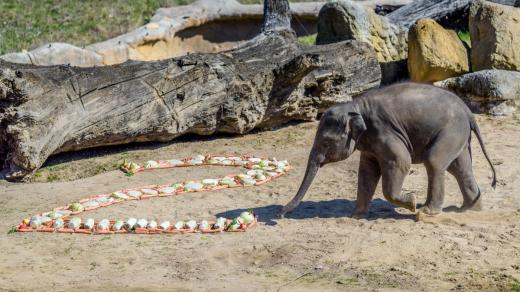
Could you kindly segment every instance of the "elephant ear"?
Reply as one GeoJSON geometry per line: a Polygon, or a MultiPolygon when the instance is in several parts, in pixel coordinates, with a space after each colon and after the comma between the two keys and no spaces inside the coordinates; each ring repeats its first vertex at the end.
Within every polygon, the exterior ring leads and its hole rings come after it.
{"type": "Polygon", "coordinates": [[[367,129],[365,122],[360,114],[356,112],[349,112],[349,118],[350,116],[349,125],[351,135],[356,142],[356,144],[358,140],[364,131],[368,130],[367,129]]]}

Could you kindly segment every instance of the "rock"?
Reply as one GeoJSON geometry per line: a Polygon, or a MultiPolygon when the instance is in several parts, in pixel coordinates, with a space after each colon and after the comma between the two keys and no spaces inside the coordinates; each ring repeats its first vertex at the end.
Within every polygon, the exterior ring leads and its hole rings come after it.
{"type": "Polygon", "coordinates": [[[406,30],[390,22],[384,17],[378,15],[371,9],[349,0],[340,0],[340,1],[325,4],[320,11],[318,22],[318,27],[317,44],[325,44],[332,43],[344,40],[356,40],[365,42],[369,44],[374,48],[377,58],[381,65],[383,77],[382,78],[382,83],[388,83],[400,78],[403,72],[402,68],[406,61],[407,55],[407,42],[406,30]]]}
{"type": "Polygon", "coordinates": [[[414,25],[410,29],[408,33],[408,68],[411,79],[415,81],[434,82],[461,75],[469,71],[468,53],[462,42],[458,37],[455,31],[451,30],[446,30],[433,19],[421,19],[414,25]]]}
{"type": "Polygon", "coordinates": [[[487,0],[487,1],[501,4],[506,5],[517,7],[520,7],[520,0],[487,0]]]}
{"type": "Polygon", "coordinates": [[[43,66],[58,64],[68,64],[72,66],[86,67],[89,66],[98,66],[103,64],[103,57],[95,52],[79,48],[70,44],[62,43],[50,43],[29,52],[13,53],[4,55],[0,57],[6,61],[17,63],[26,63],[43,66]]]}
{"type": "Polygon", "coordinates": [[[508,115],[513,113],[520,104],[520,72],[501,70],[482,70],[457,77],[434,83],[434,85],[448,89],[454,92],[464,99],[467,104],[473,111],[487,113],[494,115],[508,115]]]}
{"type": "Polygon", "coordinates": [[[502,69],[520,71],[520,9],[509,6],[479,0],[474,2],[471,6],[470,10],[469,27],[472,45],[471,56],[472,66],[474,71],[486,69],[502,69]]]}
{"type": "Polygon", "coordinates": [[[27,51],[23,51],[23,52],[14,53],[10,53],[0,56],[0,59],[10,62],[16,63],[31,64],[31,59],[28,52],[27,51]]]}

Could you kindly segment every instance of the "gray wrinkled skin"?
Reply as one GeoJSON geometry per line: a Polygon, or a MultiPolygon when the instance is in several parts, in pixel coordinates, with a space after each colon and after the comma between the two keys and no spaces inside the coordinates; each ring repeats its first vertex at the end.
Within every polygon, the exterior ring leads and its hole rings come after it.
{"type": "Polygon", "coordinates": [[[432,216],[441,212],[444,198],[444,178],[446,170],[457,179],[463,198],[462,210],[472,209],[477,210],[481,207],[480,191],[473,174],[471,151],[471,132],[474,132],[489,163],[493,172],[493,188],[496,183],[496,174],[484,147],[480,132],[472,113],[460,98],[450,92],[431,85],[411,83],[402,83],[370,91],[349,102],[331,107],[324,114],[320,122],[310,155],[306,172],[298,193],[279,213],[280,217],[296,208],[306,193],[320,167],[328,163],[347,159],[356,149],[361,151],[358,177],[357,203],[353,214],[354,218],[365,218],[368,213],[368,207],[380,179],[382,179],[383,194],[389,202],[416,212],[416,200],[414,195],[401,193],[403,182],[412,164],[424,163],[428,176],[428,186],[427,199],[421,211],[432,216]]]}

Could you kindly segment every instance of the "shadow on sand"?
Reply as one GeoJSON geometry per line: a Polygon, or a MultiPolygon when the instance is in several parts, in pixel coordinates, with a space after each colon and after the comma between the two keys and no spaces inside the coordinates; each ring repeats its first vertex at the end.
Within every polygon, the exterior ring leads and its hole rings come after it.
{"type": "MultiPolygon", "coordinates": [[[[314,202],[315,201],[303,201],[295,210],[290,213],[286,214],[285,218],[296,219],[325,218],[339,218],[350,217],[357,201],[344,199],[334,199],[334,200],[314,202]]],[[[371,202],[369,213],[368,220],[374,220],[382,218],[386,218],[415,220],[415,214],[402,214],[397,212],[394,206],[385,200],[380,199],[376,199],[371,202]]],[[[276,221],[278,212],[282,206],[280,205],[266,205],[268,206],[230,210],[216,214],[217,217],[236,218],[241,212],[253,209],[258,217],[258,221],[266,223],[268,225],[276,225],[276,221]]]]}

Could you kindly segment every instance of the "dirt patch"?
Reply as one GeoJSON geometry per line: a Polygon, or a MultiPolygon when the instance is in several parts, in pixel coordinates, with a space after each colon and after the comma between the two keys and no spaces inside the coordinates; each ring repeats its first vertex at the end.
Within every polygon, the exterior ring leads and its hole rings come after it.
{"type": "MultiPolygon", "coordinates": [[[[483,290],[520,291],[520,179],[520,121],[514,118],[494,119],[479,115],[478,119],[487,146],[498,172],[499,184],[496,190],[490,188],[490,170],[478,146],[473,144],[475,174],[484,196],[484,211],[463,213],[448,212],[461,204],[462,198],[455,180],[448,174],[446,186],[446,213],[416,222],[414,214],[395,208],[384,200],[379,189],[372,204],[369,220],[353,220],[349,216],[355,204],[358,154],[346,161],[326,166],[319,173],[307,196],[299,208],[282,220],[275,219],[276,211],[294,195],[302,177],[317,123],[305,123],[238,137],[222,137],[200,141],[187,139],[174,143],[92,152],[68,160],[66,154],[57,158],[41,173],[57,174],[62,181],[22,184],[0,183],[0,232],[0,289],[15,289],[90,290],[97,289],[198,290],[239,291],[246,287],[255,291],[330,291],[455,290],[468,291],[483,290]],[[197,153],[250,153],[273,156],[293,162],[294,170],[288,175],[259,187],[190,194],[138,203],[133,202],[92,212],[88,216],[100,218],[110,214],[124,218],[130,215],[161,219],[186,218],[200,219],[223,215],[231,217],[246,209],[254,208],[262,221],[253,231],[240,234],[177,236],[140,236],[136,235],[88,236],[61,234],[6,234],[23,217],[88,196],[125,187],[209,177],[229,172],[230,168],[192,168],[147,172],[129,177],[118,171],[99,170],[98,176],[85,177],[85,168],[107,167],[112,170],[124,156],[140,161],[188,156],[197,153]],[[66,180],[84,176],[79,180],[66,180]]],[[[419,203],[425,201],[427,180],[423,166],[415,165],[405,183],[405,189],[417,193],[419,203]]]]}

